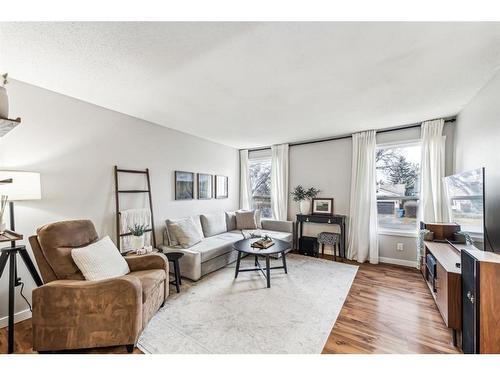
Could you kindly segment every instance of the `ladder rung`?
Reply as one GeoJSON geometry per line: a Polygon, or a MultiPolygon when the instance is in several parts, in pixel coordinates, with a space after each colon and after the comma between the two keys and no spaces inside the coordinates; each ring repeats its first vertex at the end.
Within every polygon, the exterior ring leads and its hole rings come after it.
{"type": "Polygon", "coordinates": [[[115,170],[118,172],[125,173],[134,173],[145,174],[149,173],[147,171],[137,170],[120,169],[115,170]]]}
{"type": "Polygon", "coordinates": [[[149,190],[119,190],[118,193],[149,193],[149,190]]]}
{"type": "MultiPolygon", "coordinates": [[[[133,233],[129,232],[127,233],[120,234],[120,237],[127,236],[133,235],[131,234],[133,233]]],[[[150,232],[153,230],[149,229],[145,229],[147,230],[144,230],[144,232],[150,232]]]]}

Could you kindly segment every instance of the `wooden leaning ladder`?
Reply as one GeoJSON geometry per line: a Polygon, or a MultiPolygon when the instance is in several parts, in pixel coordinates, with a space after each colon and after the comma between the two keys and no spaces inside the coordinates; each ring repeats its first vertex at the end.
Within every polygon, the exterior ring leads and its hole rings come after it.
{"type": "Polygon", "coordinates": [[[149,169],[141,170],[121,169],[114,165],[115,187],[116,215],[116,232],[117,236],[118,248],[121,253],[121,237],[133,235],[129,232],[125,233],[121,233],[120,226],[120,194],[143,194],[147,193],[149,200],[149,205],[151,217],[151,228],[147,229],[146,228],[146,232],[152,232],[152,242],[153,248],[156,248],[156,238],[154,224],[153,210],[151,188],[150,180],[149,169]],[[146,176],[147,182],[147,190],[119,190],[119,173],[142,174],[146,176]]]}

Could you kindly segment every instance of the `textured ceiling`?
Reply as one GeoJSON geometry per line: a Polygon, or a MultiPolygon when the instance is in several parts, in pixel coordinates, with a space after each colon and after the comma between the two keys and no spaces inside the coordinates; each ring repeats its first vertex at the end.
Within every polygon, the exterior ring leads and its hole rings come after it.
{"type": "Polygon", "coordinates": [[[239,148],[250,147],[338,135],[364,129],[389,127],[457,113],[493,75],[500,62],[500,23],[160,23],[143,22],[139,23],[0,23],[0,71],[8,71],[13,78],[168,127],[239,148]]]}

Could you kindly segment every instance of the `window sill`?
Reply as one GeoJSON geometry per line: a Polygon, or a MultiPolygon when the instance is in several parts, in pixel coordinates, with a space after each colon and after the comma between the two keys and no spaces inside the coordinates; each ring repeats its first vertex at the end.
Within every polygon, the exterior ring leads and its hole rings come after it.
{"type": "Polygon", "coordinates": [[[379,235],[383,235],[396,236],[406,237],[417,238],[417,231],[406,230],[386,229],[379,229],[378,232],[379,235]]]}

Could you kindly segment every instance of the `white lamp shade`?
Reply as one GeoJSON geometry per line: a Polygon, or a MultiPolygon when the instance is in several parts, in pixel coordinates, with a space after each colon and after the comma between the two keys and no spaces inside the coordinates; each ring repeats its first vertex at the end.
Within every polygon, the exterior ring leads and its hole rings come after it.
{"type": "Polygon", "coordinates": [[[37,200],[41,199],[41,195],[40,174],[36,172],[12,171],[0,171],[0,195],[8,196],[8,200],[12,201],[29,200],[37,200]],[[13,181],[10,183],[4,183],[9,180],[13,181]]]}

